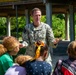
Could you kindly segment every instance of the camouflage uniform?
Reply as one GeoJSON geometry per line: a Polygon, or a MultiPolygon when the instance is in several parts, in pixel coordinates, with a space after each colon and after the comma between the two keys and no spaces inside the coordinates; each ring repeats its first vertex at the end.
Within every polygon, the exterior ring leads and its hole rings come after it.
{"type": "MultiPolygon", "coordinates": [[[[51,28],[48,24],[41,22],[39,26],[38,27],[34,27],[33,23],[26,25],[23,32],[22,37],[23,37],[23,41],[25,41],[28,45],[26,49],[26,53],[24,53],[32,56],[34,56],[35,52],[35,48],[34,43],[39,40],[43,41],[45,43],[50,47],[51,45],[51,47],[55,47],[54,43],[53,45],[54,37],[53,32],[51,28]]],[[[50,53],[50,49],[49,52],[49,58],[48,56],[47,61],[51,61],[50,53]]]]}

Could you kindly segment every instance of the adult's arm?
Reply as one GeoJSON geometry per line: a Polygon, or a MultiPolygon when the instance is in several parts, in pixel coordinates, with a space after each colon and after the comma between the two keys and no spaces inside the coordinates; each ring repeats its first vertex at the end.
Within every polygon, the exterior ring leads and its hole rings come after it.
{"type": "Polygon", "coordinates": [[[54,36],[52,28],[48,25],[47,26],[46,25],[47,29],[46,33],[47,41],[49,45],[50,46],[54,48],[58,47],[57,46],[58,41],[54,38],[54,36]]]}
{"type": "Polygon", "coordinates": [[[29,44],[29,39],[30,41],[29,36],[29,28],[26,26],[28,25],[26,25],[23,30],[22,35],[23,44],[22,42],[23,46],[27,47],[29,44]]]}

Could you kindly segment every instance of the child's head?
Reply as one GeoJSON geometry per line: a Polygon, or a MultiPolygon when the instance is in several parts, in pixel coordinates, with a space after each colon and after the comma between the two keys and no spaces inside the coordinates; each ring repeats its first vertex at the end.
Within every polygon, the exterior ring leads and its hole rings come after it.
{"type": "Polygon", "coordinates": [[[19,42],[15,37],[11,36],[8,36],[3,39],[3,43],[4,47],[8,50],[6,51],[12,54],[12,55],[16,55],[18,53],[19,49],[19,42]]]}
{"type": "Polygon", "coordinates": [[[72,41],[68,46],[68,50],[67,48],[68,52],[69,57],[71,57],[76,59],[76,41],[72,41]]]}
{"type": "Polygon", "coordinates": [[[5,48],[4,47],[1,43],[0,45],[0,55],[2,55],[7,52],[7,49],[5,48]]]}
{"type": "Polygon", "coordinates": [[[35,54],[36,52],[35,58],[38,58],[40,56],[44,56],[45,60],[46,59],[48,52],[48,46],[41,41],[38,41],[34,44],[36,45],[35,54]]]}
{"type": "Polygon", "coordinates": [[[20,65],[24,64],[25,62],[32,59],[32,57],[28,55],[20,55],[15,58],[15,63],[18,63],[20,65]]]}

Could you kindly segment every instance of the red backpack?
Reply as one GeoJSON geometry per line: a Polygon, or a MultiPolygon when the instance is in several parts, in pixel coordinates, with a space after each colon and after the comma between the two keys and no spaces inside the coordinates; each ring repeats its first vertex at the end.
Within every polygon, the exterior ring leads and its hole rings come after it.
{"type": "Polygon", "coordinates": [[[57,62],[52,75],[76,75],[76,65],[74,63],[70,63],[72,62],[68,59],[69,60],[60,60],[57,62]]]}

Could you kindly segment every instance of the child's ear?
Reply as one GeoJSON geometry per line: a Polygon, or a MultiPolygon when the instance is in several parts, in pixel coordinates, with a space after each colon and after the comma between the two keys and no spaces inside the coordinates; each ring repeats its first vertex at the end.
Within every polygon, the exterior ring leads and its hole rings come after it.
{"type": "Polygon", "coordinates": [[[44,57],[46,57],[48,53],[47,51],[44,51],[44,57]]]}

